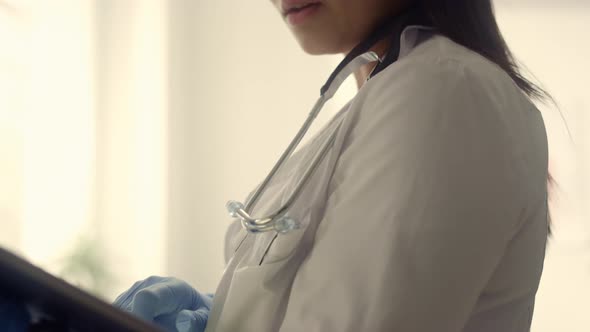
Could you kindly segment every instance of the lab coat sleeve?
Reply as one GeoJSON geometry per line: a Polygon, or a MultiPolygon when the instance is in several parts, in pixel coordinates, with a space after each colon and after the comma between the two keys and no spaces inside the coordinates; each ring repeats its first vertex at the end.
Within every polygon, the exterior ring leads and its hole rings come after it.
{"type": "Polygon", "coordinates": [[[513,88],[509,79],[498,72],[494,79],[453,60],[441,60],[437,63],[419,63],[394,66],[367,83],[356,102],[360,110],[345,143],[332,178],[326,209],[316,233],[313,246],[295,277],[280,332],[342,331],[457,332],[462,330],[477,300],[501,259],[510,240],[520,226],[520,218],[526,205],[526,185],[519,175],[526,171],[518,158],[518,142],[508,128],[512,110],[506,109],[502,85],[513,88]]]}

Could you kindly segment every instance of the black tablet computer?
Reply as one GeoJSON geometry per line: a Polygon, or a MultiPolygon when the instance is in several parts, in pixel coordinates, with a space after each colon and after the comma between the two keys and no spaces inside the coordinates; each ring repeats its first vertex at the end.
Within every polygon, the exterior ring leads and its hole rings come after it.
{"type": "Polygon", "coordinates": [[[28,304],[50,317],[46,324],[54,327],[38,329],[41,331],[90,332],[98,331],[121,332],[139,331],[146,332],[163,332],[160,328],[135,317],[60,279],[31,264],[25,260],[0,247],[0,293],[28,304]]]}

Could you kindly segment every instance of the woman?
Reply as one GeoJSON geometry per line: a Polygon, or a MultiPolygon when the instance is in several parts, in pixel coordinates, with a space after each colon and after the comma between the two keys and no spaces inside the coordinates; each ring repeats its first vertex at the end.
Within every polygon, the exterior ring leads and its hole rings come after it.
{"type": "Polygon", "coordinates": [[[542,117],[530,99],[544,97],[544,93],[521,75],[498,29],[489,0],[272,0],[303,49],[310,54],[352,53],[373,37],[370,47],[387,67],[373,61],[354,72],[359,88],[357,95],[305,146],[287,160],[254,207],[253,216],[267,215],[281,205],[309,164],[315,152],[335,133],[333,144],[288,214],[302,222],[299,228],[289,233],[248,233],[236,219],[228,229],[225,245],[226,269],[214,296],[201,294],[186,283],[173,278],[152,277],[139,282],[117,299],[115,305],[172,330],[217,332],[306,331],[487,331],[528,332],[543,264],[548,228],[547,203],[547,141],[542,117]]]}
{"type": "Polygon", "coordinates": [[[289,213],[303,223],[299,230],[285,234],[248,234],[236,220],[227,231],[225,247],[226,269],[212,301],[181,281],[156,277],[140,282],[116,301],[116,305],[166,325],[168,320],[183,330],[215,332],[252,331],[479,331],[528,332],[543,264],[548,228],[547,201],[547,142],[542,116],[530,100],[545,94],[521,75],[498,29],[489,0],[273,0],[302,48],[310,54],[350,53],[376,30],[388,30],[371,48],[382,60],[393,59],[390,65],[376,73],[376,63],[370,63],[355,73],[360,91],[310,143],[289,159],[255,206],[252,215],[263,216],[279,207],[330,132],[337,131],[333,145],[289,213]],[[190,300],[180,300],[179,293],[190,300]]]}

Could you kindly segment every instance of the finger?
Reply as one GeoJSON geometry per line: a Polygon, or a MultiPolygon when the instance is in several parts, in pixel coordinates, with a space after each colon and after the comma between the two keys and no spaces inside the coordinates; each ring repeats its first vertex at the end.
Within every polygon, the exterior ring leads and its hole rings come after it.
{"type": "Polygon", "coordinates": [[[139,316],[149,320],[161,315],[174,313],[186,309],[194,310],[204,305],[202,299],[196,291],[186,283],[176,279],[172,279],[164,282],[152,285],[138,291],[133,298],[131,311],[139,316]]]}
{"type": "Polygon", "coordinates": [[[140,280],[134,283],[129,289],[118,296],[113,303],[114,306],[120,308],[120,309],[129,311],[134,297],[137,291],[141,289],[145,288],[151,285],[159,283],[167,282],[173,279],[169,277],[151,276],[143,280],[140,280]]]}
{"type": "Polygon", "coordinates": [[[165,331],[172,332],[177,332],[176,325],[176,319],[178,314],[176,313],[172,313],[174,314],[167,314],[158,316],[153,320],[158,326],[162,327],[165,331]]]}
{"type": "Polygon", "coordinates": [[[152,321],[158,308],[160,305],[160,300],[157,294],[146,289],[140,289],[133,297],[131,303],[130,312],[140,318],[150,321],[152,321]]]}
{"type": "Polygon", "coordinates": [[[180,332],[204,332],[207,322],[209,314],[209,310],[206,308],[201,308],[195,311],[189,310],[184,310],[179,313],[176,320],[176,329],[180,332]]]}
{"type": "Polygon", "coordinates": [[[112,305],[116,307],[121,309],[125,309],[130,303],[137,288],[139,287],[143,284],[145,280],[142,280],[135,282],[128,290],[120,294],[115,300],[112,305]]]}

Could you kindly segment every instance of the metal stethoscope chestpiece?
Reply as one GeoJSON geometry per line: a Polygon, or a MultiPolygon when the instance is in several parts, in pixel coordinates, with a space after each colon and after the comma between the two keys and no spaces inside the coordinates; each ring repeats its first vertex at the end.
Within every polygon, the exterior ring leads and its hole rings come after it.
{"type": "Polygon", "coordinates": [[[343,82],[353,73],[366,64],[380,60],[375,52],[366,52],[350,60],[346,59],[336,70],[322,89],[322,93],[299,131],[270,172],[246,204],[236,201],[228,201],[226,207],[231,217],[240,219],[242,226],[248,231],[254,233],[273,231],[284,234],[302,227],[300,222],[288,216],[287,211],[299,196],[312,174],[327,153],[335,138],[337,131],[335,130],[313,158],[310,164],[303,174],[302,178],[296,185],[294,190],[283,205],[275,212],[265,217],[255,218],[250,215],[253,207],[261,196],[268,184],[298,145],[326,102],[331,99],[343,82]]]}

